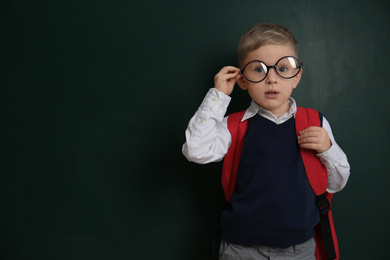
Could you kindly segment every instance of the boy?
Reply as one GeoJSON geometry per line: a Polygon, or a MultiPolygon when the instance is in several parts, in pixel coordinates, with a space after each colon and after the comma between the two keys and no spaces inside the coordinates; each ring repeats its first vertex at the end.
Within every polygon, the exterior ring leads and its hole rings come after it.
{"type": "Polygon", "coordinates": [[[220,259],[277,259],[315,259],[314,227],[319,223],[320,214],[316,201],[316,197],[305,169],[310,168],[303,160],[303,151],[311,150],[319,164],[324,166],[326,192],[333,193],[340,191],[348,180],[350,168],[346,156],[335,141],[328,121],[318,112],[317,116],[322,122],[322,126],[309,126],[296,134],[295,130],[301,119],[295,119],[297,107],[294,99],[290,97],[292,92],[297,86],[302,75],[302,64],[298,59],[298,42],[286,27],[275,24],[260,24],[252,27],[245,32],[238,45],[238,63],[240,68],[229,66],[222,68],[214,79],[215,86],[208,92],[196,114],[191,119],[186,132],[186,142],[183,146],[182,152],[188,160],[202,164],[219,161],[226,157],[235,135],[228,131],[234,128],[228,117],[224,117],[235,84],[247,91],[252,99],[250,106],[239,118],[240,124],[247,121],[247,129],[243,138],[241,155],[225,158],[224,170],[231,161],[240,160],[232,194],[226,196],[231,206],[224,210],[221,215],[222,233],[222,240],[220,248],[220,259]]]}

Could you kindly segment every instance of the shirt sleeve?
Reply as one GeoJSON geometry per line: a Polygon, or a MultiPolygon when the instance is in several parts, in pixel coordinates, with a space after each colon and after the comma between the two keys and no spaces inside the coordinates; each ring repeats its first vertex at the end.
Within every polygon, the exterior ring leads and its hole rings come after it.
{"type": "Polygon", "coordinates": [[[331,140],[332,144],[331,148],[326,151],[322,153],[317,154],[320,160],[325,167],[327,171],[328,175],[328,184],[327,191],[330,193],[336,193],[344,188],[348,180],[350,173],[350,166],[348,162],[346,154],[342,150],[338,145],[335,140],[329,123],[324,116],[323,121],[323,126],[326,130],[331,140]]]}
{"type": "Polygon", "coordinates": [[[195,114],[191,119],[185,132],[186,140],[182,148],[182,151],[185,157],[190,161],[201,164],[220,161],[223,159],[231,143],[231,137],[227,127],[227,120],[224,116],[231,99],[230,97],[214,88],[209,90],[202,103],[195,114]]]}

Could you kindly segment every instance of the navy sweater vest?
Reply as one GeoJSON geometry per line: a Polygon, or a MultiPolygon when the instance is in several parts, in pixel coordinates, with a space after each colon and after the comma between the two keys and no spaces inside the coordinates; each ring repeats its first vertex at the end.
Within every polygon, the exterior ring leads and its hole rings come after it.
{"type": "Polygon", "coordinates": [[[244,144],[237,176],[236,187],[231,199],[231,207],[222,212],[221,221],[223,233],[223,239],[233,244],[249,246],[259,245],[283,248],[302,243],[313,237],[314,233],[313,229],[319,221],[319,213],[315,200],[316,196],[308,181],[299,149],[295,129],[295,122],[294,117],[282,124],[278,125],[261,116],[257,115],[249,119],[247,132],[244,138],[244,144]]]}

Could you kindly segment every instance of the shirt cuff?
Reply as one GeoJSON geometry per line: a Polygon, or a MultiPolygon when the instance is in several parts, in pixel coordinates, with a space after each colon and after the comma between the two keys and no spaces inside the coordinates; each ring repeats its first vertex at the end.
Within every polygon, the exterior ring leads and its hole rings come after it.
{"type": "Polygon", "coordinates": [[[214,128],[217,123],[223,122],[227,109],[231,99],[229,96],[221,92],[214,88],[211,88],[206,95],[194,117],[192,118],[190,123],[193,122],[192,126],[193,132],[193,136],[199,137],[203,137],[204,131],[210,131],[204,129],[214,128]]]}
{"type": "Polygon", "coordinates": [[[343,157],[343,153],[340,150],[337,145],[333,144],[332,145],[327,151],[326,151],[322,153],[318,153],[317,155],[320,159],[323,164],[327,165],[331,164],[335,164],[339,162],[342,158],[343,157]]]}
{"type": "Polygon", "coordinates": [[[224,109],[222,110],[226,110],[230,102],[231,98],[231,97],[219,91],[215,88],[211,88],[206,95],[201,105],[201,108],[207,110],[212,110],[214,111],[224,109]]]}

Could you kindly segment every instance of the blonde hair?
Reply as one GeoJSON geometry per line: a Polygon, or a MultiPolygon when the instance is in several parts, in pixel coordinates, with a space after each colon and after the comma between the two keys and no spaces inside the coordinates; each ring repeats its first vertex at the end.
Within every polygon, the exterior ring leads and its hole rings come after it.
{"type": "Polygon", "coordinates": [[[267,23],[265,24],[258,24],[251,27],[245,32],[241,38],[237,48],[238,61],[238,65],[242,68],[244,60],[249,52],[253,51],[257,49],[262,46],[272,44],[278,45],[285,44],[290,44],[292,47],[296,55],[298,55],[298,42],[294,36],[289,29],[281,25],[276,24],[272,23],[267,23]]]}

